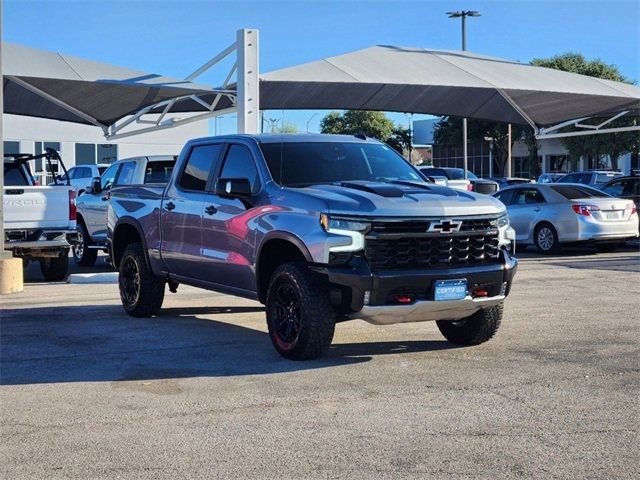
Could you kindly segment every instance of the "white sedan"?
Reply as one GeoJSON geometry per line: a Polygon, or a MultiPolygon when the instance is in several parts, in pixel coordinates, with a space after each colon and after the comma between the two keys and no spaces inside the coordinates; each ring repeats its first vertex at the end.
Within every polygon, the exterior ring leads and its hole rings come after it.
{"type": "Polygon", "coordinates": [[[561,244],[583,242],[593,243],[599,250],[612,251],[628,240],[638,237],[638,216],[636,207],[633,201],[614,197],[589,186],[578,184],[553,184],[530,184],[513,186],[504,189],[494,195],[506,205],[511,225],[516,233],[516,242],[535,245],[540,252],[549,254],[557,252],[561,244]]]}

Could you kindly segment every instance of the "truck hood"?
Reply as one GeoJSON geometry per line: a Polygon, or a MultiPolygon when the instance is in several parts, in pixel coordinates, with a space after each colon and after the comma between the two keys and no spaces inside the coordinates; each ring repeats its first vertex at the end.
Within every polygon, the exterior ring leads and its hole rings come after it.
{"type": "Polygon", "coordinates": [[[352,216],[401,217],[422,217],[496,215],[505,211],[504,205],[498,200],[490,196],[457,190],[433,184],[399,181],[387,182],[349,181],[326,185],[318,185],[295,189],[299,193],[323,201],[328,205],[329,213],[352,216]]]}

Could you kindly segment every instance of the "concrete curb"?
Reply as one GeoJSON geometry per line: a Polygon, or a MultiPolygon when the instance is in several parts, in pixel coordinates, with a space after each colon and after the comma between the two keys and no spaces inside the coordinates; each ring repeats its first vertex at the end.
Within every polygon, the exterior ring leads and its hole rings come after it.
{"type": "Polygon", "coordinates": [[[69,278],[68,282],[72,284],[116,284],[118,281],[118,272],[105,272],[103,273],[93,273],[71,274],[69,278]]]}

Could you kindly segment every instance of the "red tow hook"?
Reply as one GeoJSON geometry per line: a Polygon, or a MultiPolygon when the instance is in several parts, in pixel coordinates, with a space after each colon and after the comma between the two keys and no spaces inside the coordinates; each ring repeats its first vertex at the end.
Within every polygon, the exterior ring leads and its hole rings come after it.
{"type": "Polygon", "coordinates": [[[404,304],[408,304],[412,302],[413,300],[412,296],[406,295],[402,295],[398,294],[393,297],[396,302],[404,304]]]}

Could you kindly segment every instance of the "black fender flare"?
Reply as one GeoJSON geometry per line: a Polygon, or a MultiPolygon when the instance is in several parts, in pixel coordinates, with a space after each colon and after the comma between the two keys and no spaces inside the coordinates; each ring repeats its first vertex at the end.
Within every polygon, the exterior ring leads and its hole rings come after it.
{"type": "Polygon", "coordinates": [[[120,217],[113,228],[112,232],[108,232],[108,250],[112,261],[112,265],[117,266],[116,259],[116,253],[113,246],[116,233],[121,226],[124,225],[132,226],[137,232],[143,246],[145,254],[145,260],[148,267],[151,268],[148,256],[148,251],[146,237],[142,228],[137,220],[132,217],[120,217]]]}

